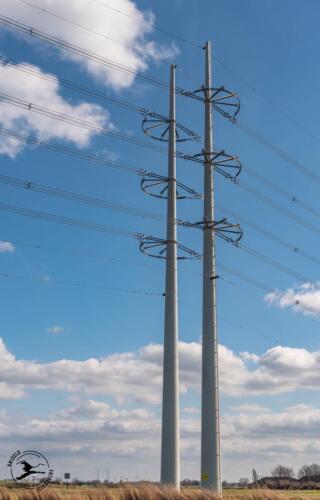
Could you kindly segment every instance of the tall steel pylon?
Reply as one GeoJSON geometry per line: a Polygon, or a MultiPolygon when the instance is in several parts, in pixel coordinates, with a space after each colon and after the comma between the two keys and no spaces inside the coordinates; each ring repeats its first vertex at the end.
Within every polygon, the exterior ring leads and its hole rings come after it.
{"type": "Polygon", "coordinates": [[[238,224],[231,224],[225,219],[215,221],[214,216],[214,175],[215,171],[234,182],[241,171],[241,165],[238,158],[225,153],[224,151],[214,152],[213,145],[213,109],[233,122],[241,106],[236,95],[222,87],[216,88],[212,87],[211,48],[211,43],[207,42],[205,46],[205,83],[202,88],[192,92],[183,92],[188,96],[204,103],[205,110],[204,149],[202,153],[186,156],[191,160],[203,163],[204,171],[204,203],[203,220],[193,223],[184,221],[183,226],[199,228],[203,230],[203,302],[202,325],[202,397],[201,420],[201,486],[215,491],[220,496],[222,492],[221,478],[220,435],[219,386],[218,367],[218,352],[216,302],[216,281],[219,277],[216,272],[216,264],[215,239],[216,235],[236,245],[242,236],[242,231],[238,224]]]}
{"type": "Polygon", "coordinates": [[[178,348],[178,314],[177,263],[176,185],[176,122],[175,99],[175,66],[171,65],[170,70],[170,92],[168,162],[167,216],[167,241],[166,264],[165,297],[164,340],[163,366],[162,426],[161,451],[161,483],[169,483],[180,489],[180,445],[179,422],[179,371],[178,348]]]}
{"type": "Polygon", "coordinates": [[[150,173],[144,173],[142,177],[141,186],[144,191],[153,196],[167,199],[167,223],[165,240],[144,235],[140,239],[140,249],[148,255],[166,259],[165,290],[164,336],[163,371],[162,420],[161,453],[161,483],[180,488],[180,444],[179,421],[179,370],[178,347],[178,298],[177,275],[177,259],[200,258],[198,254],[178,243],[177,238],[177,224],[176,203],[178,198],[198,198],[200,194],[176,181],[176,143],[194,138],[193,133],[176,122],[175,97],[175,65],[171,65],[170,74],[169,118],[164,117],[155,113],[148,113],[143,120],[143,131],[154,139],[168,142],[168,176],[164,177],[150,173]]]}
{"type": "MultiPolygon", "coordinates": [[[[220,420],[219,397],[217,326],[216,309],[216,283],[215,238],[214,229],[206,224],[203,231],[203,300],[202,333],[202,401],[201,424],[201,486],[213,488],[220,496],[222,491],[221,478],[220,439],[220,420]]],[[[213,149],[212,126],[212,108],[210,100],[210,91],[212,87],[211,62],[211,43],[207,42],[206,46],[205,83],[206,92],[205,107],[205,134],[204,167],[204,221],[214,221],[214,172],[210,160],[213,149]]]]}
{"type": "Polygon", "coordinates": [[[205,47],[206,59],[205,83],[201,88],[191,92],[184,91],[179,93],[204,103],[205,107],[205,130],[204,149],[201,153],[191,154],[176,154],[176,143],[191,140],[199,141],[199,137],[175,120],[175,65],[170,66],[170,103],[169,118],[155,113],[146,113],[142,125],[144,132],[155,140],[168,141],[168,176],[164,177],[152,172],[142,171],[141,189],[152,196],[167,198],[167,238],[163,239],[140,234],[140,250],[149,256],[166,259],[165,326],[164,339],[163,388],[161,466],[161,482],[179,488],[179,397],[178,366],[177,259],[202,258],[197,253],[178,243],[177,239],[176,224],[203,230],[203,287],[202,404],[201,457],[201,485],[221,494],[220,435],[218,364],[216,310],[216,287],[215,250],[215,234],[226,241],[236,245],[242,236],[242,231],[238,224],[229,223],[226,219],[214,221],[214,175],[215,171],[232,181],[236,180],[241,171],[241,164],[237,157],[221,151],[214,151],[212,138],[213,110],[233,122],[241,106],[237,96],[223,87],[216,88],[212,87],[211,74],[211,45],[208,41],[205,47]],[[204,196],[176,180],[176,156],[204,165],[204,196]],[[176,200],[185,198],[198,199],[204,197],[204,215],[202,221],[192,222],[176,220],[176,200]]]}

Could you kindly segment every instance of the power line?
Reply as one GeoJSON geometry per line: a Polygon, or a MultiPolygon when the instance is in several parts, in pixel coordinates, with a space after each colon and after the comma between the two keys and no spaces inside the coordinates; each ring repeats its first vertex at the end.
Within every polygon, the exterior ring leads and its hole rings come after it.
{"type": "Polygon", "coordinates": [[[132,136],[128,136],[115,132],[97,124],[83,120],[75,116],[59,112],[16,97],[4,93],[0,93],[0,100],[14,106],[25,110],[26,111],[35,112],[44,116],[86,129],[87,130],[95,131],[96,133],[104,135],[132,144],[164,154],[166,154],[165,148],[155,145],[132,136]]]}
{"type": "MultiPolygon", "coordinates": [[[[244,78],[238,73],[232,69],[219,58],[214,55],[214,59],[222,66],[244,83],[255,93],[294,124],[300,127],[311,137],[320,143],[320,139],[295,118],[255,87],[254,85],[244,78]]],[[[105,34],[96,31],[73,21],[46,9],[36,5],[26,0],[18,0],[20,2],[51,15],[62,20],[96,35],[112,41],[132,50],[132,46],[130,46],[105,34]]],[[[195,43],[172,32],[167,31],[166,29],[162,28],[157,24],[153,24],[153,28],[179,41],[199,49],[204,49],[201,45],[195,43]]],[[[125,13],[119,9],[116,9],[106,4],[100,0],[90,0],[118,14],[120,14],[133,19],[150,27],[150,24],[143,19],[125,13]]],[[[159,59],[162,63],[170,64],[170,62],[163,59],[159,59]]]]}
{"type": "MultiPolygon", "coordinates": [[[[110,61],[87,51],[65,41],[36,30],[31,27],[15,21],[4,16],[0,16],[0,23],[8,26],[16,30],[21,31],[32,36],[36,36],[45,41],[62,47],[68,50],[75,52],[79,51],[79,54],[88,58],[99,59],[98,62],[113,66],[118,66],[113,68],[123,71],[133,73],[142,78],[151,79],[153,83],[163,87],[168,88],[168,84],[149,75],[149,76],[135,71],[131,68],[126,67],[123,65],[117,65],[114,61],[110,61]]],[[[290,156],[290,155],[280,148],[274,145],[252,130],[247,124],[239,122],[238,127],[259,142],[279,156],[313,179],[320,183],[320,177],[315,174],[302,164],[290,156]]],[[[177,94],[185,95],[184,89],[176,88],[177,94]]]]}
{"type": "MultiPolygon", "coordinates": [[[[280,154],[282,158],[291,163],[308,175],[314,176],[315,174],[298,162],[279,147],[273,145],[261,136],[255,132],[247,125],[241,122],[237,124],[238,126],[261,143],[277,154],[280,154]]],[[[97,32],[62,16],[34,4],[26,0],[17,0],[27,5],[46,13],[61,19],[92,33],[109,39],[126,47],[132,49],[132,48],[120,41],[106,35],[97,32]]],[[[232,70],[219,59],[216,58],[220,64],[237,76],[249,86],[253,90],[261,96],[276,109],[286,116],[290,120],[297,125],[301,125],[299,122],[273,102],[262,94],[250,83],[232,70]]],[[[173,37],[185,42],[191,43],[184,39],[164,30],[159,30],[173,37]]],[[[118,13],[126,14],[119,10],[106,5],[102,2],[97,2],[118,13]]],[[[314,138],[320,142],[319,138],[313,135],[309,130],[304,127],[301,127],[306,131],[314,138]]],[[[194,45],[199,48],[203,48],[199,45],[193,44],[190,45],[194,45]]],[[[137,18],[140,22],[143,20],[137,18]]],[[[170,63],[167,61],[161,61],[163,62],[170,63]]]]}
{"type": "MultiPolygon", "coordinates": [[[[239,278],[242,281],[263,291],[263,292],[272,293],[274,292],[274,287],[272,287],[261,282],[252,277],[245,274],[241,272],[237,269],[231,268],[230,267],[223,264],[219,263],[219,267],[225,271],[223,272],[225,272],[239,278]]],[[[304,319],[308,319],[314,323],[318,323],[320,321],[316,319],[309,316],[304,316],[304,319]]]]}
{"type": "Polygon", "coordinates": [[[255,93],[264,100],[277,111],[284,116],[291,122],[306,132],[307,134],[318,142],[320,142],[319,137],[315,135],[312,131],[300,122],[292,115],[278,105],[274,102],[265,94],[250,82],[229,66],[219,58],[216,56],[213,58],[223,67],[228,71],[235,76],[246,85],[255,93]]]}
{"type": "MultiPolygon", "coordinates": [[[[58,19],[62,20],[67,23],[84,30],[87,32],[111,41],[120,45],[132,51],[133,50],[133,46],[125,43],[119,40],[115,39],[104,33],[99,32],[82,24],[81,24],[49,10],[34,4],[26,0],[16,0],[32,8],[42,12],[58,19]]],[[[171,62],[163,59],[157,59],[161,62],[167,64],[171,62]]]]}
{"type": "MultiPolygon", "coordinates": [[[[100,98],[120,107],[143,114],[150,113],[146,108],[140,107],[126,101],[111,97],[101,92],[95,91],[71,81],[63,79],[59,79],[59,83],[72,89],[100,98]]],[[[296,196],[291,194],[291,193],[280,187],[262,175],[256,172],[246,164],[244,169],[253,176],[271,188],[276,192],[284,197],[288,200],[296,204],[313,215],[320,217],[320,212],[301,200],[296,196]]],[[[4,56],[0,56],[0,61],[3,61],[4,66],[8,64],[16,70],[21,71],[51,82],[52,83],[56,83],[56,78],[50,75],[46,75],[34,69],[27,65],[21,64],[4,56]]],[[[195,138],[201,139],[197,134],[193,133],[195,138]]]]}
{"type": "MultiPolygon", "coordinates": [[[[77,91],[103,100],[128,110],[143,114],[150,112],[146,108],[138,106],[134,104],[108,95],[100,91],[97,91],[76,82],[59,77],[58,83],[63,86],[77,91]]],[[[0,60],[4,67],[8,65],[18,71],[26,73],[54,84],[57,84],[57,78],[49,74],[41,72],[27,64],[21,63],[13,59],[6,56],[0,55],[0,60]]]]}
{"type": "MultiPolygon", "coordinates": [[[[111,292],[127,293],[137,295],[141,295],[159,297],[163,297],[163,293],[151,291],[131,289],[116,287],[111,287],[103,285],[96,285],[78,282],[73,282],[64,280],[60,280],[29,276],[4,272],[0,272],[0,278],[7,279],[15,279],[27,281],[34,281],[49,285],[56,285],[69,286],[79,288],[96,289],[111,292]]],[[[219,264],[219,267],[223,269],[228,273],[236,276],[245,282],[258,288],[268,292],[274,291],[272,289],[258,281],[247,276],[225,265],[219,264]]],[[[234,284],[223,278],[224,283],[236,285],[234,284]]],[[[231,323],[230,321],[223,318],[220,320],[231,323]]],[[[309,318],[311,321],[316,322],[315,318],[309,318]]],[[[258,336],[263,336],[272,340],[271,338],[261,334],[258,336]]],[[[88,254],[78,254],[80,255],[89,256],[88,254]]],[[[105,260],[107,257],[98,257],[105,260]]],[[[41,248],[38,244],[36,248],[41,248]]],[[[239,328],[244,328],[241,324],[239,328]]]]}
{"type": "Polygon", "coordinates": [[[268,292],[269,293],[275,290],[273,289],[275,288],[270,287],[259,281],[255,278],[249,276],[237,270],[219,262],[217,262],[217,266],[225,272],[226,272],[241,279],[243,281],[258,288],[264,292],[268,292]]]}
{"type": "Polygon", "coordinates": [[[140,233],[138,233],[127,230],[101,224],[83,221],[62,216],[46,212],[10,205],[4,203],[0,203],[0,211],[3,211],[32,218],[54,222],[62,224],[95,231],[120,236],[132,238],[137,239],[140,233]]]}
{"type": "Polygon", "coordinates": [[[162,296],[163,294],[158,292],[138,290],[131,289],[110,287],[103,285],[98,285],[86,284],[78,282],[71,282],[63,280],[59,280],[43,278],[23,275],[6,273],[7,272],[0,272],[0,278],[7,278],[34,281],[50,284],[65,285],[75,287],[93,288],[113,292],[131,293],[132,294],[154,296],[162,296]]]}
{"type": "MultiPolygon", "coordinates": [[[[163,293],[151,291],[111,287],[103,285],[99,285],[87,284],[79,282],[72,282],[64,280],[59,280],[30,276],[0,272],[0,278],[15,279],[40,282],[48,285],[52,284],[57,285],[69,286],[79,288],[85,288],[102,290],[110,292],[131,293],[129,294],[152,296],[158,297],[163,296],[163,293]]],[[[268,292],[274,291],[273,289],[242,273],[227,266],[220,264],[219,267],[223,269],[228,273],[236,276],[246,283],[268,292]]],[[[220,276],[226,284],[238,285],[230,281],[220,276]]],[[[76,254],[88,257],[93,257],[93,255],[77,253],[76,254]]],[[[109,259],[106,257],[99,256],[99,258],[104,260],[109,259]]],[[[313,322],[318,322],[313,318],[308,318],[313,322]]],[[[36,248],[48,248],[37,245],[36,248]]],[[[224,318],[220,318],[226,322],[231,322],[224,318]]],[[[263,336],[272,339],[262,334],[258,336],[263,336]]],[[[111,258],[112,261],[119,260],[111,258]]],[[[241,324],[240,328],[244,328],[241,324]]],[[[73,255],[76,252],[72,252],[73,255]]]]}
{"type": "Polygon", "coordinates": [[[82,203],[88,205],[106,209],[118,212],[159,221],[163,220],[163,215],[154,212],[138,209],[134,207],[101,199],[86,195],[76,193],[32,182],[28,180],[24,180],[0,174],[0,183],[19,188],[52,196],[82,203]]]}
{"type": "MultiPolygon", "coordinates": [[[[127,173],[131,173],[139,176],[143,179],[146,176],[154,177],[154,179],[166,179],[156,172],[134,167],[122,162],[112,160],[88,153],[85,153],[75,149],[64,146],[60,144],[49,142],[44,140],[34,139],[34,138],[22,133],[17,133],[0,127],[0,135],[2,135],[13,138],[25,143],[45,148],[51,151],[64,154],[72,157],[73,156],[93,163],[93,165],[101,167],[109,167],[121,170],[127,173]]],[[[182,189],[192,199],[202,199],[202,194],[177,181],[177,187],[182,189]]]]}
{"type": "MultiPolygon", "coordinates": [[[[144,116],[149,116],[161,119],[169,122],[168,118],[145,108],[123,100],[118,98],[112,97],[100,91],[94,90],[90,88],[73,81],[62,78],[59,77],[58,83],[63,86],[84,94],[97,98],[127,110],[138,113],[144,116]]],[[[16,60],[0,55],[0,62],[2,62],[4,66],[9,66],[15,70],[25,73],[49,82],[55,85],[57,84],[57,78],[49,74],[43,73],[35,68],[27,64],[20,63],[16,60]]],[[[184,127],[187,130],[190,137],[194,141],[202,143],[203,139],[196,133],[184,127]]]]}
{"type": "MultiPolygon", "coordinates": [[[[132,51],[133,50],[133,46],[125,43],[110,36],[100,32],[98,32],[90,28],[58,14],[36,5],[26,0],[17,0],[26,5],[64,21],[72,25],[82,29],[90,33],[104,38],[120,45],[132,51]]],[[[192,46],[202,49],[201,45],[197,46],[189,41],[171,33],[165,33],[180,41],[186,43],[188,43],[192,46]]],[[[194,82],[194,78],[187,72],[183,68],[179,66],[177,70],[190,80],[194,82]]],[[[172,64],[169,60],[158,57],[157,56],[156,60],[168,65],[172,64]]],[[[143,51],[135,47],[134,49],[139,53],[143,51]]],[[[111,8],[111,9],[118,13],[122,13],[120,11],[111,8]]],[[[157,27],[153,25],[156,30],[161,31],[157,27]]],[[[127,17],[133,17],[128,15],[127,15],[127,17]]]]}
{"type": "Polygon", "coordinates": [[[91,0],[91,1],[104,7],[112,11],[125,16],[129,18],[133,19],[145,25],[149,28],[152,27],[158,31],[167,35],[181,42],[189,45],[195,48],[200,49],[204,48],[202,46],[194,42],[169,31],[162,27],[157,23],[152,23],[154,24],[149,23],[143,19],[129,14],[124,12],[117,8],[112,7],[104,2],[100,0],[91,0]]]}
{"type": "MultiPolygon", "coordinates": [[[[13,186],[46,194],[53,196],[83,203],[126,213],[134,213],[134,215],[150,218],[154,220],[162,220],[161,214],[156,214],[152,212],[143,211],[138,209],[96,198],[42,185],[28,181],[6,176],[0,174],[0,182],[13,186]]],[[[67,218],[44,212],[36,211],[19,207],[15,207],[4,204],[0,204],[0,209],[18,214],[49,221],[56,222],[92,230],[136,238],[139,236],[139,233],[134,233],[130,231],[94,223],[81,221],[67,218]]],[[[296,272],[265,255],[249,247],[239,243],[238,246],[248,253],[277,269],[302,281],[311,281],[310,279],[296,272]]]]}
{"type": "MultiPolygon", "coordinates": [[[[79,288],[96,289],[111,292],[127,293],[137,295],[142,295],[159,297],[164,295],[163,293],[148,291],[115,287],[111,287],[103,285],[96,285],[78,282],[72,282],[64,280],[60,280],[37,277],[31,276],[12,274],[5,272],[0,272],[0,278],[5,279],[17,279],[27,281],[34,281],[42,283],[48,285],[56,285],[69,286],[79,288]]],[[[243,325],[238,325],[228,320],[223,317],[219,318],[225,322],[233,325],[243,329],[243,325]]],[[[72,254],[83,255],[91,257],[93,256],[88,254],[83,254],[76,252],[71,252],[72,254]]],[[[235,284],[224,278],[221,277],[225,283],[235,285],[235,284]]],[[[34,248],[44,248],[48,249],[48,247],[42,247],[38,245],[34,248]]],[[[100,256],[99,258],[105,260],[109,260],[108,258],[100,256]]],[[[258,336],[263,336],[272,340],[272,338],[261,334],[258,336]]],[[[119,259],[109,258],[113,261],[117,261],[119,259]]],[[[32,246],[31,244],[26,246],[32,246]]]]}
{"type": "Polygon", "coordinates": [[[302,282],[312,282],[313,280],[301,274],[278,262],[266,255],[246,245],[238,244],[239,248],[240,248],[245,252],[253,256],[259,260],[279,270],[284,273],[289,275],[302,282]]]}
{"type": "MultiPolygon", "coordinates": [[[[2,241],[10,241],[13,245],[32,248],[38,250],[42,250],[66,254],[103,261],[117,262],[121,264],[125,263],[129,265],[156,268],[156,266],[149,265],[145,263],[139,263],[102,255],[95,254],[53,247],[44,245],[27,243],[18,241],[16,240],[8,239],[2,241]]],[[[218,267],[228,274],[230,274],[238,278],[242,281],[264,292],[270,293],[274,291],[274,287],[266,284],[240,271],[218,261],[218,267]]],[[[219,275],[219,278],[226,284],[234,286],[239,286],[238,284],[230,281],[223,276],[219,275]]],[[[83,285],[76,283],[66,283],[75,286],[92,286],[90,285],[83,285]]],[[[36,278],[37,281],[47,282],[47,280],[43,278],[43,279],[36,278]]],[[[61,282],[55,281],[58,285],[61,282]]],[[[99,289],[103,287],[95,287],[99,289]]],[[[310,318],[314,323],[314,319],[310,318]]],[[[35,279],[33,278],[25,278],[28,279],[35,279]]],[[[183,271],[186,272],[185,268],[183,271]]]]}
{"type": "Polygon", "coordinates": [[[242,181],[237,184],[237,185],[244,190],[248,192],[255,197],[266,204],[270,206],[282,214],[286,216],[295,222],[303,227],[308,229],[318,235],[320,234],[320,228],[309,221],[294,213],[289,210],[262,193],[258,190],[247,184],[242,181]]]}
{"type": "MultiPolygon", "coordinates": [[[[12,98],[9,96],[8,96],[10,102],[11,102],[10,100],[13,99],[19,104],[22,102],[24,106],[25,105],[27,104],[26,102],[16,98],[12,98]]],[[[51,110],[48,110],[45,108],[38,107],[35,105],[31,105],[31,106],[36,106],[36,110],[39,108],[41,111],[41,109],[45,111],[46,113],[47,111],[51,112],[51,110]]],[[[300,219],[294,215],[294,220],[296,221],[300,219]]],[[[31,109],[32,109],[32,107],[30,108],[30,104],[28,105],[28,109],[31,109]]],[[[280,210],[283,211],[283,207],[282,206],[280,210]]],[[[256,256],[256,252],[252,254],[256,256]]],[[[266,200],[266,197],[264,197],[264,200],[266,200]]],[[[275,206],[274,202],[272,206],[275,206]]],[[[270,200],[268,202],[270,205],[270,200]]],[[[283,270],[283,265],[281,269],[283,270]]],[[[295,272],[295,276],[297,276],[297,275],[295,272]]],[[[247,188],[245,187],[245,189],[249,189],[247,188]]],[[[269,258],[269,262],[270,264],[270,260],[269,258]]],[[[244,186],[244,184],[241,185],[244,186]]],[[[298,278],[301,279],[301,277],[298,278]]],[[[309,226],[310,228],[310,223],[309,226]]],[[[55,113],[54,111],[53,113],[55,113]]],[[[252,189],[251,190],[252,192],[252,189]]],[[[292,218],[292,215],[291,216],[292,218]]],[[[252,252],[252,249],[251,250],[252,252]]]]}
{"type": "MultiPolygon", "coordinates": [[[[56,111],[33,104],[15,97],[0,93],[0,97],[6,102],[30,111],[34,111],[43,115],[91,130],[94,130],[105,135],[109,135],[117,139],[137,145],[146,148],[154,150],[158,152],[165,153],[165,149],[154,145],[136,138],[124,136],[123,134],[116,133],[106,129],[105,127],[100,127],[90,122],[84,121],[72,116],[56,112],[56,111]]],[[[319,229],[313,224],[299,216],[292,213],[266,196],[260,193],[255,189],[241,181],[239,185],[246,190],[255,196],[257,196],[265,202],[280,212],[285,214],[296,222],[319,234],[319,229]]],[[[247,167],[247,170],[253,175],[273,186],[273,188],[280,192],[285,193],[281,188],[277,188],[273,183],[269,182],[251,169],[247,167]]],[[[319,212],[318,212],[302,202],[297,202],[304,206],[305,209],[314,214],[319,215],[319,212]]],[[[177,156],[183,159],[185,159],[183,154],[177,151],[177,156]]]]}
{"type": "MultiPolygon", "coordinates": [[[[144,261],[143,263],[132,261],[127,260],[114,257],[85,252],[80,252],[75,250],[65,249],[38,244],[25,243],[20,241],[15,240],[11,239],[2,239],[2,241],[10,241],[13,245],[18,246],[35,249],[37,250],[41,250],[69,255],[88,258],[103,261],[122,264],[127,264],[130,266],[146,267],[156,269],[160,269],[160,267],[155,265],[149,264],[144,261]]],[[[160,259],[156,262],[162,262],[160,259]]]]}
{"type": "MultiPolygon", "coordinates": [[[[132,173],[140,176],[147,171],[131,166],[122,162],[112,160],[99,157],[99,156],[86,153],[58,144],[42,140],[38,140],[21,133],[17,133],[0,127],[0,135],[5,135],[26,143],[48,149],[48,150],[64,154],[77,157],[90,162],[98,166],[109,167],[126,171],[128,173],[132,173]]],[[[251,186],[242,181],[238,185],[257,198],[283,214],[287,216],[304,227],[309,227],[309,229],[318,234],[319,232],[318,228],[306,220],[289,211],[281,205],[275,202],[270,198],[251,186]]],[[[260,174],[255,174],[251,168],[249,172],[256,176],[260,176],[260,174]]],[[[194,193],[201,197],[200,193],[194,193]]]]}
{"type": "MultiPolygon", "coordinates": [[[[108,256],[72,250],[58,248],[39,244],[35,244],[27,243],[15,240],[10,238],[11,239],[2,239],[2,241],[10,241],[13,245],[25,247],[34,249],[66,254],[103,261],[117,262],[121,264],[125,263],[131,266],[148,267],[155,268],[159,269],[159,267],[151,264],[134,262],[126,260],[108,256]]],[[[236,270],[230,268],[219,262],[219,267],[229,273],[239,277],[236,270]]],[[[260,284],[259,288],[269,292],[273,290],[272,288],[267,285],[264,285],[259,282],[260,284]]],[[[235,285],[235,283],[231,282],[223,277],[219,275],[219,279],[230,285],[235,285]]],[[[252,284],[250,281],[251,278],[246,275],[241,273],[242,277],[252,284]]],[[[181,271],[186,272],[186,268],[181,271]]],[[[258,283],[256,280],[254,284],[258,283]]]]}
{"type": "Polygon", "coordinates": [[[117,161],[84,152],[59,144],[33,138],[23,133],[19,133],[0,127],[0,135],[2,135],[16,139],[22,142],[47,149],[51,151],[79,158],[92,163],[96,166],[103,167],[109,167],[121,170],[131,174],[140,175],[147,171],[143,169],[131,166],[122,162],[117,161]]]}
{"type": "MultiPolygon", "coordinates": [[[[18,215],[20,215],[37,219],[49,221],[76,227],[110,234],[118,236],[122,236],[137,239],[139,239],[141,233],[138,233],[115,227],[69,218],[46,212],[19,207],[2,203],[0,203],[0,210],[18,215]]],[[[267,256],[247,246],[239,245],[240,248],[260,260],[288,275],[292,276],[301,281],[313,281],[305,277],[267,256]]]]}
{"type": "Polygon", "coordinates": [[[247,172],[282,196],[286,199],[295,204],[299,206],[313,215],[320,218],[320,211],[314,208],[286,190],[280,187],[276,184],[261,174],[256,172],[251,168],[246,165],[244,166],[242,163],[242,169],[247,172]]]}
{"type": "MultiPolygon", "coordinates": [[[[160,214],[144,211],[131,207],[96,198],[42,185],[40,184],[3,175],[0,174],[0,182],[12,186],[34,191],[56,197],[79,202],[98,207],[110,209],[114,211],[125,213],[131,213],[138,216],[150,218],[154,220],[160,220],[163,218],[160,214]]],[[[248,253],[268,264],[302,281],[308,281],[308,279],[298,273],[249,247],[239,243],[238,246],[248,253]]],[[[107,226],[94,224],[72,219],[63,218],[64,222],[70,225],[75,225],[89,229],[93,229],[114,234],[129,235],[132,237],[137,237],[138,233],[134,233],[107,226]]],[[[15,212],[24,215],[28,214],[33,217],[49,220],[57,222],[62,222],[61,217],[55,215],[37,211],[31,211],[18,207],[14,207],[15,212]]]]}
{"type": "MultiPolygon", "coordinates": [[[[312,137],[317,140],[320,141],[318,137],[314,135],[311,131],[304,126],[288,113],[281,108],[260,91],[256,87],[233,70],[215,55],[215,60],[222,66],[234,75],[236,76],[257,94],[278,111],[295,124],[299,126],[312,137]]],[[[132,46],[114,38],[104,33],[99,32],[56,13],[25,0],[17,0],[20,2],[33,8],[43,12],[66,22],[72,25],[80,28],[90,33],[112,41],[128,49],[132,50],[132,46]]],[[[167,35],[179,41],[187,44],[195,48],[202,49],[204,48],[200,45],[195,43],[172,32],[167,31],[166,29],[162,28],[156,23],[152,25],[154,29],[167,35]]],[[[125,13],[119,9],[116,9],[99,0],[91,0],[94,2],[117,13],[133,19],[150,27],[150,24],[143,19],[125,13]]],[[[160,58],[158,60],[166,64],[170,64],[170,61],[160,58]]]]}
{"type": "Polygon", "coordinates": [[[254,139],[255,141],[264,146],[292,166],[314,181],[320,184],[320,176],[316,174],[303,164],[294,158],[288,153],[284,150],[270,142],[251,128],[248,124],[239,121],[237,124],[238,128],[254,139]]]}
{"type": "MultiPolygon", "coordinates": [[[[139,72],[133,68],[109,59],[94,53],[79,46],[31,27],[23,23],[18,22],[11,18],[4,16],[0,16],[0,24],[14,30],[39,39],[45,42],[56,46],[60,48],[71,52],[102,65],[107,66],[117,71],[137,77],[163,89],[168,90],[168,83],[161,80],[149,74],[139,72]]],[[[176,87],[175,92],[183,95],[183,89],[176,87]]]]}
{"type": "MultiPolygon", "coordinates": [[[[24,2],[27,3],[27,2],[24,2]]],[[[21,0],[20,0],[21,1],[21,0]]],[[[23,1],[23,0],[22,0],[23,1]]],[[[304,279],[304,278],[303,278],[304,279]]]]}
{"type": "MultiPolygon", "coordinates": [[[[89,204],[127,213],[134,213],[139,216],[152,218],[157,220],[161,220],[161,215],[150,212],[142,211],[129,207],[99,199],[62,190],[45,186],[27,181],[0,175],[0,181],[14,186],[32,190],[43,193],[89,204]]],[[[253,249],[240,245],[243,249],[252,255],[266,263],[302,281],[307,281],[307,278],[291,270],[287,267],[262,254],[258,253],[253,249]]],[[[40,212],[38,212],[37,218],[44,218],[49,217],[50,221],[54,216],[54,221],[61,222],[61,220],[56,220],[58,216],[51,214],[43,214],[39,216],[40,212]]],[[[81,224],[81,228],[85,224],[85,228],[92,229],[92,223],[84,223],[82,221],[77,221],[77,225],[81,224]]],[[[317,263],[317,259],[305,253],[300,251],[301,255],[306,257],[317,263]]],[[[75,225],[75,223],[69,221],[68,224],[75,225]]],[[[265,230],[263,234],[268,234],[265,230]]],[[[138,233],[134,233],[136,238],[138,233]]],[[[297,250],[294,246],[294,251],[298,251],[297,250]]],[[[20,209],[24,211],[29,209],[20,209]]],[[[281,240],[277,237],[278,242],[281,240]]],[[[297,220],[295,216],[293,220],[297,220]]],[[[33,214],[29,216],[36,216],[33,214]]],[[[267,235],[270,237],[270,233],[267,235]]],[[[271,237],[275,239],[273,235],[271,237]]],[[[282,212],[283,208],[280,209],[282,212]]]]}
{"type": "Polygon", "coordinates": [[[241,222],[252,228],[256,231],[262,234],[271,240],[288,249],[292,251],[299,256],[300,255],[303,257],[316,264],[320,264],[320,259],[306,252],[300,248],[296,246],[289,243],[285,240],[276,234],[253,222],[249,220],[243,216],[219,204],[216,204],[217,208],[225,213],[237,218],[241,222]]]}
{"type": "MultiPolygon", "coordinates": [[[[93,131],[99,134],[105,135],[131,144],[163,154],[167,154],[166,148],[149,143],[133,136],[129,136],[110,130],[105,127],[79,118],[73,115],[69,115],[65,113],[61,113],[52,109],[44,107],[8,94],[2,93],[0,91],[0,100],[1,100],[11,105],[29,112],[34,112],[46,117],[60,121],[89,130],[93,131]]],[[[176,157],[186,161],[190,161],[198,163],[201,161],[197,158],[194,158],[179,151],[176,152],[176,157]]]]}
{"type": "MultiPolygon", "coordinates": [[[[277,111],[287,118],[290,121],[297,126],[301,128],[311,137],[319,142],[320,140],[312,131],[302,124],[294,117],[289,113],[283,109],[260,90],[245,78],[220,59],[218,56],[214,55],[214,59],[224,68],[241,81],[255,93],[263,99],[277,111]]],[[[172,38],[198,49],[203,49],[203,46],[169,31],[160,26],[156,23],[152,27],[160,32],[164,33],[172,38]]],[[[117,13],[133,19],[144,24],[150,28],[151,24],[135,16],[132,16],[124,12],[117,8],[112,7],[101,0],[91,0],[91,1],[117,13]]]]}

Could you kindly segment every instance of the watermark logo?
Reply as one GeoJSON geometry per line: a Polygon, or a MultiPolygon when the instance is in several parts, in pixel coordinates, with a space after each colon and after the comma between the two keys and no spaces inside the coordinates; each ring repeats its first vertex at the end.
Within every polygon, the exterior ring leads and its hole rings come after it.
{"type": "Polygon", "coordinates": [[[22,487],[29,488],[36,488],[37,490],[41,490],[47,486],[52,481],[53,475],[53,470],[51,469],[48,461],[44,455],[38,452],[31,450],[22,451],[18,450],[12,454],[7,464],[10,469],[11,475],[16,484],[22,487]]]}

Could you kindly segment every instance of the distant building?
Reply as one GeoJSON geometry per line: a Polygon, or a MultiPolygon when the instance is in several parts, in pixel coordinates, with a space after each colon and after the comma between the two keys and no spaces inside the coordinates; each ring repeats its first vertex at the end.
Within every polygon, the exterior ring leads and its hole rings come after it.
{"type": "Polygon", "coordinates": [[[316,489],[320,489],[320,475],[318,476],[305,476],[299,479],[294,478],[290,477],[265,477],[260,479],[255,483],[251,483],[249,486],[252,488],[258,488],[281,489],[285,490],[294,489],[304,489],[309,490],[316,489]]]}

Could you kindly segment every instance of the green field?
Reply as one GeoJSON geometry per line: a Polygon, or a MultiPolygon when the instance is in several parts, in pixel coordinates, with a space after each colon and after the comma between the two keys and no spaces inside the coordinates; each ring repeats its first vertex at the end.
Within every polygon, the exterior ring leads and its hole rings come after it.
{"type": "MultiPolygon", "coordinates": [[[[217,498],[213,494],[196,488],[183,488],[180,493],[169,489],[160,489],[159,487],[147,484],[141,486],[131,485],[120,487],[110,488],[106,487],[78,486],[71,486],[67,489],[61,486],[49,486],[40,493],[35,490],[30,490],[23,488],[8,488],[4,487],[0,488],[0,500],[30,500],[42,498],[45,500],[56,500],[69,498],[72,500],[84,499],[85,500],[140,500],[187,500],[191,499],[208,500],[217,498]]],[[[287,491],[236,489],[226,489],[223,493],[223,498],[230,500],[242,499],[247,498],[251,500],[272,500],[301,499],[320,498],[320,490],[302,491],[287,491]]]]}

